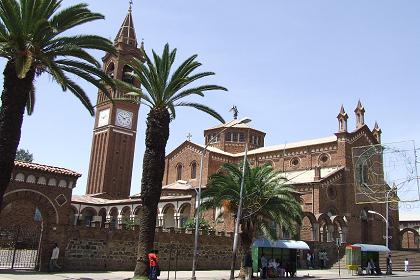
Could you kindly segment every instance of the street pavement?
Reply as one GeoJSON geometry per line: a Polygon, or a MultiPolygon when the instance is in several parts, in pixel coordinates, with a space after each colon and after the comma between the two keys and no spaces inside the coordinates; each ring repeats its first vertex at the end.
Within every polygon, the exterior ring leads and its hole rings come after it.
{"type": "MultiPolygon", "coordinates": [[[[130,279],[133,275],[132,271],[93,272],[67,272],[53,273],[49,274],[30,271],[6,271],[0,272],[0,280],[32,279],[35,280],[123,280],[130,279]]],[[[407,273],[403,272],[396,272],[390,276],[386,275],[376,276],[360,276],[352,275],[346,270],[342,270],[339,277],[339,270],[331,269],[329,270],[299,270],[297,273],[297,278],[304,279],[369,279],[374,278],[378,279],[403,278],[409,280],[420,280],[420,271],[415,271],[407,273]]],[[[229,279],[230,271],[222,270],[215,271],[196,271],[197,280],[218,280],[229,279]]],[[[191,279],[191,271],[181,271],[177,272],[176,277],[174,272],[171,272],[168,278],[168,273],[163,270],[159,279],[164,280],[168,279],[173,280],[184,280],[191,279]]]]}

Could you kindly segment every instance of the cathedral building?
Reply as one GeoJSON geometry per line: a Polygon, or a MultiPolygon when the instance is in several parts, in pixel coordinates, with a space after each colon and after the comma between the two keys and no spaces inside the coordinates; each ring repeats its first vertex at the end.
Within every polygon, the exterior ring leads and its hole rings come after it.
{"type": "MultiPolygon", "coordinates": [[[[355,110],[356,125],[351,131],[348,127],[348,116],[343,107],[339,110],[337,131],[328,137],[272,146],[265,146],[266,132],[239,122],[236,117],[229,122],[209,128],[204,130],[204,144],[196,143],[186,140],[166,156],[161,200],[158,207],[157,225],[164,228],[182,228],[187,219],[194,217],[199,171],[202,167],[204,189],[209,175],[215,173],[223,163],[240,163],[243,159],[245,144],[249,146],[248,159],[252,166],[270,164],[287,178],[286,183],[292,185],[301,196],[304,217],[298,238],[310,241],[331,242],[340,237],[342,242],[384,243],[384,223],[368,213],[369,209],[385,214],[385,207],[381,204],[355,204],[354,170],[352,156],[352,147],[380,144],[382,131],[376,123],[372,131],[364,122],[365,109],[359,100],[355,110]],[[200,160],[206,145],[207,149],[201,168],[200,160]]],[[[86,195],[72,197],[72,223],[93,226],[122,228],[126,222],[135,220],[141,203],[140,195],[129,196],[139,109],[139,105],[131,100],[124,100],[124,94],[117,90],[110,93],[116,101],[112,103],[100,91],[98,95],[86,195]]],[[[115,45],[118,51],[116,55],[107,54],[103,59],[105,71],[115,78],[131,82],[127,73],[132,70],[126,65],[133,57],[142,60],[142,42],[139,49],[131,12],[130,9],[115,39],[115,45]]],[[[232,213],[226,213],[222,223],[216,223],[215,218],[219,209],[205,213],[205,217],[216,230],[233,231],[232,213]]],[[[391,211],[391,229],[398,236],[398,211],[391,211]]],[[[290,238],[289,234],[279,229],[279,238],[290,238]]]]}
{"type": "MultiPolygon", "coordinates": [[[[223,163],[239,163],[243,160],[245,145],[249,147],[248,160],[252,166],[270,164],[287,178],[285,183],[291,185],[300,195],[304,215],[297,239],[316,242],[335,242],[337,237],[344,243],[367,243],[384,244],[385,226],[383,221],[368,213],[369,209],[385,215],[385,205],[376,203],[356,204],[355,185],[359,179],[356,174],[351,150],[355,147],[381,144],[381,130],[377,124],[371,130],[364,121],[365,109],[359,100],[355,112],[356,125],[353,129],[349,128],[347,114],[342,106],[337,117],[338,129],[332,129],[332,134],[324,138],[305,140],[300,142],[268,146],[264,145],[270,131],[265,132],[239,121],[235,116],[231,121],[204,130],[203,144],[186,140],[166,156],[161,200],[158,206],[157,227],[179,229],[184,227],[186,221],[194,216],[199,173],[202,168],[204,189],[210,175],[214,174],[223,163]],[[205,146],[208,146],[201,167],[200,162],[205,146]]],[[[30,163],[25,164],[17,162],[10,187],[5,194],[5,206],[13,199],[19,199],[17,185],[21,186],[21,192],[28,194],[21,198],[30,199],[35,198],[31,194],[35,193],[50,206],[44,210],[56,213],[55,217],[50,217],[52,224],[82,225],[88,227],[121,228],[136,221],[141,201],[139,194],[130,196],[133,162],[139,115],[142,111],[138,103],[125,97],[124,92],[111,90],[112,103],[102,92],[98,92],[88,176],[85,195],[71,195],[80,174],[64,169],[30,163]]],[[[110,76],[140,86],[137,81],[131,80],[129,63],[132,58],[143,60],[143,42],[138,43],[130,8],[114,41],[117,51],[116,55],[106,54],[103,59],[103,68],[110,76]]],[[[221,209],[205,212],[205,217],[216,230],[233,231],[232,213],[223,213],[223,222],[216,222],[215,218],[221,209]]],[[[390,235],[399,237],[398,210],[390,210],[390,235]]],[[[279,229],[279,238],[291,238],[290,234],[279,229]]],[[[398,246],[398,237],[391,240],[392,246],[398,246]]],[[[7,209],[1,213],[2,217],[8,213],[7,209]]]]}

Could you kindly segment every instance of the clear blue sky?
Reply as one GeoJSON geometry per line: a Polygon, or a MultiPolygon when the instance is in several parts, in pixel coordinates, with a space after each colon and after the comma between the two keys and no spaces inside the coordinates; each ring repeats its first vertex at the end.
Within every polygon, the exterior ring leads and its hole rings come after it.
{"type": "MultiPolygon", "coordinates": [[[[146,51],[154,49],[160,52],[166,42],[178,49],[178,61],[196,53],[203,64],[202,70],[210,70],[218,73],[206,82],[227,86],[229,93],[210,93],[203,101],[217,110],[228,120],[232,117],[228,111],[233,104],[237,105],[240,115],[253,118],[252,126],[267,132],[266,144],[270,145],[327,136],[336,132],[338,110],[343,103],[349,115],[349,128],[353,130],[355,120],[353,112],[359,97],[366,108],[366,122],[372,128],[376,119],[383,130],[383,142],[414,140],[420,145],[420,109],[420,30],[420,1],[372,1],[359,0],[323,1],[315,0],[263,1],[159,0],[141,1],[135,0],[133,7],[134,22],[138,39],[144,38],[146,51]]],[[[83,174],[74,193],[83,195],[86,184],[94,120],[71,93],[64,93],[46,76],[37,81],[37,100],[34,116],[25,117],[20,148],[30,149],[36,162],[69,168],[83,174]]],[[[215,125],[217,121],[204,114],[188,109],[179,109],[176,120],[171,124],[171,134],[167,148],[167,153],[185,140],[188,132],[192,133],[194,142],[203,142],[203,129],[215,125]]],[[[106,20],[89,24],[76,32],[95,33],[113,40],[127,12],[128,1],[92,1],[86,1],[92,9],[105,15],[106,20]]],[[[141,108],[131,193],[139,193],[144,143],[146,108],[141,108]]],[[[90,97],[95,103],[97,90],[86,85],[90,97]]],[[[66,0],[64,6],[80,1],[66,0]]],[[[96,53],[98,58],[104,54],[96,53]]]]}

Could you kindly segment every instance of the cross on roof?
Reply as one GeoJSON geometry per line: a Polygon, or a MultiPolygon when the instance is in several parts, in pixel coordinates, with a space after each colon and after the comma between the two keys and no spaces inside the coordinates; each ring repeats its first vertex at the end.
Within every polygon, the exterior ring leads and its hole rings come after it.
{"type": "Polygon", "coordinates": [[[187,135],[187,140],[191,142],[192,135],[193,134],[189,133],[187,135]]]}

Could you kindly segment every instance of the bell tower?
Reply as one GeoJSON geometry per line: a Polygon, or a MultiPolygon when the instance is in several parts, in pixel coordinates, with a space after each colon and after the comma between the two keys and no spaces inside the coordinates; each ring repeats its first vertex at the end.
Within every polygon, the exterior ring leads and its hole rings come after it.
{"type": "MultiPolygon", "coordinates": [[[[113,100],[113,102],[107,98],[103,92],[99,91],[97,99],[97,107],[95,119],[87,185],[86,194],[96,194],[101,197],[112,198],[117,199],[128,198],[130,193],[132,172],[139,107],[139,103],[125,96],[125,92],[110,89],[109,92],[113,100]]],[[[137,47],[137,41],[132,17],[131,4],[124,20],[114,41],[114,45],[117,50],[115,54],[107,53],[103,58],[103,70],[111,77],[133,84],[137,87],[141,86],[138,82],[133,80],[128,73],[132,70],[127,64],[134,58],[143,60],[143,51],[137,47]]],[[[143,48],[143,42],[140,47],[143,48]]]]}

